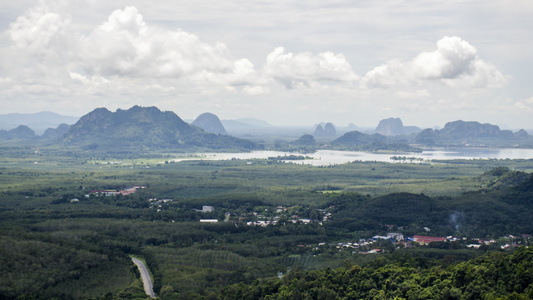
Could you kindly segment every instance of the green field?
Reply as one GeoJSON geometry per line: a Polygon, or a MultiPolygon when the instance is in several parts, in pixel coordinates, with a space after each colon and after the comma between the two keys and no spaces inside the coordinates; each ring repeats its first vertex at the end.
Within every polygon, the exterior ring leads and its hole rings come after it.
{"type": "MultiPolygon", "coordinates": [[[[146,153],[142,155],[127,154],[107,157],[73,149],[21,147],[1,147],[0,159],[0,298],[52,298],[83,299],[88,298],[145,299],[137,269],[131,262],[130,254],[144,257],[155,279],[154,288],[161,299],[216,299],[223,288],[236,284],[251,284],[262,278],[276,278],[297,269],[310,270],[344,267],[346,263],[366,266],[378,258],[394,262],[397,255],[414,255],[425,261],[456,263],[476,257],[490,249],[500,251],[500,245],[510,242],[505,238],[533,232],[529,217],[533,210],[529,179],[533,168],[533,160],[483,160],[404,164],[357,162],[324,167],[284,163],[273,160],[248,160],[208,161],[189,159],[182,162],[171,162],[181,153],[146,153]],[[432,251],[420,246],[410,252],[390,243],[380,242],[354,250],[340,250],[334,245],[387,234],[392,231],[406,235],[458,236],[466,239],[453,249],[444,247],[432,251]],[[90,192],[96,190],[120,190],[133,186],[145,187],[130,195],[100,196],[90,192]],[[499,243],[477,250],[465,247],[474,238],[496,238],[499,243]],[[382,254],[359,254],[373,247],[384,249],[382,254]],[[246,224],[260,221],[277,223],[265,227],[246,224]],[[202,223],[199,219],[217,219],[219,223],[202,223]],[[213,212],[201,212],[203,206],[213,206],[213,212]]],[[[527,244],[529,240],[521,238],[514,243],[527,244]]]]}

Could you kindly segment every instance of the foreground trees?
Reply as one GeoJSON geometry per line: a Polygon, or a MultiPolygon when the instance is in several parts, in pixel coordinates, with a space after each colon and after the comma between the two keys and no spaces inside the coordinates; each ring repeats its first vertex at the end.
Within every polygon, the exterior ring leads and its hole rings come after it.
{"type": "Polygon", "coordinates": [[[241,283],[229,286],[223,289],[219,299],[383,299],[533,299],[533,249],[521,247],[512,254],[498,253],[489,253],[469,261],[446,267],[435,265],[427,268],[419,266],[414,258],[404,258],[392,263],[381,264],[378,260],[366,268],[347,263],[344,268],[312,271],[294,270],[282,278],[256,281],[249,285],[241,283]]]}

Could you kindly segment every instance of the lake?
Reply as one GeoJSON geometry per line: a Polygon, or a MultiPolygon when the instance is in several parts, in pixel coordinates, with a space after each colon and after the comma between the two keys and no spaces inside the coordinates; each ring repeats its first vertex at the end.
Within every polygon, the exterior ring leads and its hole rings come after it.
{"type": "Polygon", "coordinates": [[[245,153],[209,153],[197,154],[185,159],[177,159],[173,161],[179,161],[188,159],[217,160],[225,160],[238,159],[242,160],[253,159],[265,159],[272,157],[292,155],[299,155],[311,157],[313,159],[299,160],[292,160],[289,162],[319,166],[341,164],[356,161],[374,161],[395,163],[406,162],[418,163],[434,160],[473,159],[533,159],[533,149],[516,149],[506,148],[502,149],[490,148],[452,148],[448,149],[436,149],[428,150],[418,153],[410,152],[402,153],[350,151],[322,150],[309,154],[303,154],[290,152],[272,151],[256,151],[245,153]],[[405,161],[401,159],[393,160],[393,156],[400,157],[406,157],[405,161]]]}

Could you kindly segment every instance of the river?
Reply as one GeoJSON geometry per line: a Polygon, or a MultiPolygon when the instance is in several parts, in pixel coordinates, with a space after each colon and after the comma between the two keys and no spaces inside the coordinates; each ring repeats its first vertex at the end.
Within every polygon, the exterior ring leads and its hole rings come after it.
{"type": "Polygon", "coordinates": [[[244,153],[210,153],[194,154],[187,158],[176,159],[173,161],[192,160],[225,160],[238,159],[242,160],[253,159],[265,159],[272,157],[295,155],[310,157],[310,159],[300,160],[286,160],[294,163],[307,164],[317,166],[323,166],[346,163],[356,161],[400,162],[428,162],[432,160],[474,159],[533,159],[533,149],[525,149],[505,148],[501,149],[493,148],[449,148],[445,149],[431,149],[420,152],[406,152],[402,153],[382,152],[346,151],[330,150],[319,150],[314,153],[303,154],[290,152],[272,151],[256,151],[244,153]],[[399,157],[405,157],[406,159],[392,160],[394,156],[399,157]]]}

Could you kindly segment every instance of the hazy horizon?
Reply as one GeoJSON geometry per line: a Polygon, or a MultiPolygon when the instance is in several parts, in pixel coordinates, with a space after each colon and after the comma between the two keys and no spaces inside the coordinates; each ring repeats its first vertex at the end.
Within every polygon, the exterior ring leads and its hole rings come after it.
{"type": "Polygon", "coordinates": [[[117,1],[88,0],[70,1],[62,0],[44,1],[23,0],[0,4],[0,102],[3,114],[12,113],[51,111],[64,115],[79,117],[99,107],[127,109],[135,105],[156,107],[174,112],[183,119],[193,119],[205,112],[211,112],[225,120],[256,118],[277,126],[308,126],[322,122],[330,122],[340,126],[374,127],[383,119],[394,117],[401,118],[405,125],[424,128],[443,127],[446,122],[460,120],[494,124],[503,129],[532,129],[533,95],[529,79],[533,77],[532,37],[529,31],[533,26],[533,1],[519,0],[510,4],[500,1],[363,1],[303,2],[299,1],[225,2],[206,0],[177,4],[172,1],[121,0],[117,1]]]}
{"type": "MultiPolygon", "coordinates": [[[[217,115],[217,116],[222,122],[231,121],[238,121],[252,125],[253,122],[246,122],[250,120],[253,120],[266,123],[270,126],[275,127],[298,128],[313,128],[320,124],[324,125],[327,123],[331,123],[338,129],[346,129],[354,125],[360,130],[367,132],[375,130],[382,119],[376,121],[375,125],[366,126],[353,123],[345,124],[326,121],[322,121],[309,124],[308,123],[302,124],[287,125],[273,124],[259,118],[250,118],[246,117],[233,119],[228,119],[217,115]]],[[[40,111],[42,112],[30,113],[16,113],[0,114],[0,117],[12,114],[33,115],[31,114],[48,113],[57,114],[63,117],[74,118],[80,118],[84,115],[78,116],[60,114],[52,111],[40,111]]],[[[523,129],[527,131],[528,133],[533,134],[533,127],[529,128],[514,128],[506,127],[496,123],[489,123],[489,124],[498,126],[502,130],[511,130],[514,132],[523,129]]],[[[446,124],[439,124],[429,127],[425,127],[415,124],[407,123],[402,119],[400,118],[404,126],[416,126],[423,130],[427,128],[436,129],[442,129],[446,124]]],[[[173,111],[179,117],[187,123],[192,123],[198,116],[191,118],[186,118],[173,111]]],[[[4,126],[4,122],[0,118],[0,129],[14,129],[16,126],[12,128],[4,126]]],[[[467,122],[479,122],[475,120],[461,120],[467,122]]],[[[446,123],[450,122],[459,121],[459,120],[451,120],[446,122],[446,123]]],[[[126,110],[130,108],[120,108],[119,109],[126,110]]],[[[17,125],[27,125],[22,123],[17,125]]],[[[110,111],[115,112],[115,109],[110,111]]],[[[394,116],[389,118],[395,118],[394,116]]],[[[39,124],[39,121],[35,122],[39,124]]]]}

